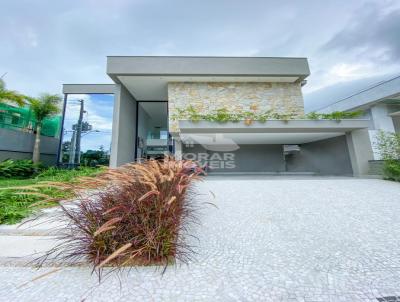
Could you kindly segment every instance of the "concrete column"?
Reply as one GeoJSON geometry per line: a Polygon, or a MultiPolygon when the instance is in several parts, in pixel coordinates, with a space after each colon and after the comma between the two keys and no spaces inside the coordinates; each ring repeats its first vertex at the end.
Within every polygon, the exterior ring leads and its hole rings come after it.
{"type": "Polygon", "coordinates": [[[182,150],[182,142],[180,138],[178,138],[174,140],[175,148],[175,153],[174,155],[177,160],[182,160],[182,155],[183,157],[182,150]]]}
{"type": "Polygon", "coordinates": [[[370,108],[373,130],[372,128],[369,132],[370,139],[372,146],[375,161],[376,160],[380,160],[381,157],[376,147],[377,141],[377,136],[380,130],[387,132],[395,132],[395,126],[392,118],[389,114],[391,113],[390,108],[385,104],[378,104],[370,108]]]}
{"type": "Polygon", "coordinates": [[[374,157],[369,136],[368,129],[358,129],[350,132],[346,134],[346,139],[348,147],[350,158],[354,176],[358,176],[367,175],[369,170],[369,160],[372,160],[374,157]]]}
{"type": "Polygon", "coordinates": [[[110,167],[114,168],[127,163],[135,161],[136,137],[136,112],[137,108],[136,101],[126,88],[120,84],[115,85],[114,103],[111,150],[110,167]]]}
{"type": "Polygon", "coordinates": [[[392,117],[392,118],[395,130],[396,133],[400,133],[400,115],[395,115],[393,116],[392,117]]]}

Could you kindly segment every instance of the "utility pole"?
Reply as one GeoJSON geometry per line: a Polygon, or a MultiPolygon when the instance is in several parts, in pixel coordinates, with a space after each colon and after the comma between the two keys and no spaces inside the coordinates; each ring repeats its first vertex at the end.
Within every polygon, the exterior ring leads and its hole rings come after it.
{"type": "Polygon", "coordinates": [[[67,165],[71,168],[73,168],[75,163],[75,159],[76,141],[76,130],[73,130],[73,132],[70,145],[69,156],[69,165],[67,165]]]}
{"type": "Polygon", "coordinates": [[[72,135],[70,147],[69,166],[72,167],[79,165],[80,163],[81,138],[83,121],[84,105],[84,100],[79,100],[80,104],[80,111],[79,115],[78,122],[72,126],[73,133],[72,135]]]}
{"type": "Polygon", "coordinates": [[[80,164],[80,160],[81,142],[82,127],[84,108],[84,100],[80,100],[80,113],[77,126],[76,133],[76,152],[75,156],[76,158],[75,162],[78,166],[80,164]]]}

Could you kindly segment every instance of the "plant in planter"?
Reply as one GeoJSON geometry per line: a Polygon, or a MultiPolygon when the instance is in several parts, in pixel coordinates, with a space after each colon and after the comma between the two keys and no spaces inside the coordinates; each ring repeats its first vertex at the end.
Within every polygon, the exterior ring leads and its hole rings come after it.
{"type": "Polygon", "coordinates": [[[315,112],[311,112],[307,114],[306,114],[305,118],[308,119],[312,120],[316,120],[320,119],[320,114],[319,114],[315,112]]]}
{"type": "Polygon", "coordinates": [[[283,113],[274,112],[270,110],[263,112],[257,112],[258,106],[253,103],[250,107],[251,111],[244,111],[240,110],[232,112],[225,108],[220,108],[210,113],[200,114],[193,106],[189,106],[185,109],[177,108],[176,113],[172,115],[172,120],[180,120],[178,119],[188,120],[195,122],[202,120],[223,123],[231,121],[232,122],[244,121],[245,125],[251,125],[254,121],[265,122],[269,120],[281,120],[287,122],[291,120],[298,119],[325,120],[335,120],[339,122],[343,119],[350,119],[355,118],[363,114],[363,111],[345,112],[336,111],[331,113],[321,113],[311,112],[301,117],[297,114],[293,112],[283,113]]]}
{"type": "Polygon", "coordinates": [[[357,111],[345,112],[340,111],[336,111],[329,113],[321,113],[311,112],[305,115],[306,120],[307,119],[316,120],[333,120],[340,121],[344,119],[351,119],[356,118],[360,116],[364,113],[361,109],[357,111]]]}
{"type": "Polygon", "coordinates": [[[227,122],[232,120],[232,114],[230,114],[226,108],[221,108],[216,110],[214,115],[211,115],[211,120],[213,120],[219,122],[227,122]]]}
{"type": "Polygon", "coordinates": [[[245,125],[249,126],[250,125],[256,120],[257,120],[257,115],[256,113],[251,111],[246,111],[248,112],[244,112],[240,115],[242,116],[242,120],[244,120],[245,125]]]}

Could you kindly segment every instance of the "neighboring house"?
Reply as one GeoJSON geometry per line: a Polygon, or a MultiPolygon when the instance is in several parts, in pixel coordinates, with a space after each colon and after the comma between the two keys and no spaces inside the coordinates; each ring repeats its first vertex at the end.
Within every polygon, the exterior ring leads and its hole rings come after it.
{"type": "Polygon", "coordinates": [[[233,57],[173,57],[113,56],[107,58],[107,72],[115,85],[77,84],[64,84],[63,94],[114,93],[114,104],[112,141],[110,165],[116,167],[140,158],[159,157],[163,154],[170,154],[180,158],[189,158],[205,162],[212,173],[296,173],[350,175],[360,175],[368,173],[368,161],[373,157],[368,135],[369,120],[345,120],[341,121],[321,120],[305,120],[303,98],[301,88],[309,74],[307,58],[233,57]],[[264,112],[269,110],[281,114],[295,114],[299,119],[287,121],[282,120],[227,122],[204,121],[192,122],[180,117],[179,113],[188,109],[189,104],[198,113],[207,114],[223,108],[233,112],[264,112]]]}
{"type": "MultiPolygon", "coordinates": [[[[36,121],[30,109],[26,107],[16,107],[8,104],[0,103],[0,161],[8,159],[32,159],[32,155],[35,139],[34,129],[36,121]]],[[[57,162],[57,156],[60,137],[59,139],[61,124],[61,116],[56,116],[44,120],[41,133],[42,135],[40,149],[41,153],[40,157],[41,161],[44,165],[55,165],[57,162]]]]}
{"type": "Polygon", "coordinates": [[[374,153],[374,159],[379,161],[380,157],[378,152],[376,149],[376,135],[381,130],[388,132],[393,132],[400,133],[400,76],[391,79],[377,84],[371,87],[358,92],[350,96],[340,100],[317,111],[327,113],[335,111],[349,111],[362,110],[366,113],[364,117],[370,119],[369,129],[369,133],[374,153]]]}

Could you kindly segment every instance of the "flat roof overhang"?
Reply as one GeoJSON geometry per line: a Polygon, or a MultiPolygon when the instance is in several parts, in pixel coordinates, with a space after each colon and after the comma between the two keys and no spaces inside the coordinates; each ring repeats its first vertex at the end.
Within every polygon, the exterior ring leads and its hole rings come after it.
{"type": "Polygon", "coordinates": [[[369,120],[343,120],[339,121],[323,120],[291,120],[286,122],[279,120],[271,120],[264,123],[260,122],[254,122],[248,126],[244,125],[243,122],[232,122],[222,123],[203,121],[196,122],[186,121],[179,121],[180,133],[174,133],[174,137],[179,137],[184,141],[188,140],[203,144],[222,144],[226,141],[233,141],[237,144],[302,144],[344,135],[349,132],[356,130],[368,128],[369,120]]]}
{"type": "Polygon", "coordinates": [[[63,93],[66,94],[114,94],[115,84],[63,84],[63,93]]]}
{"type": "Polygon", "coordinates": [[[117,83],[123,84],[137,100],[168,100],[167,84],[170,82],[294,82],[304,80],[310,73],[307,58],[301,58],[255,57],[198,57],[176,56],[109,56],[107,59],[107,74],[117,83]]]}

